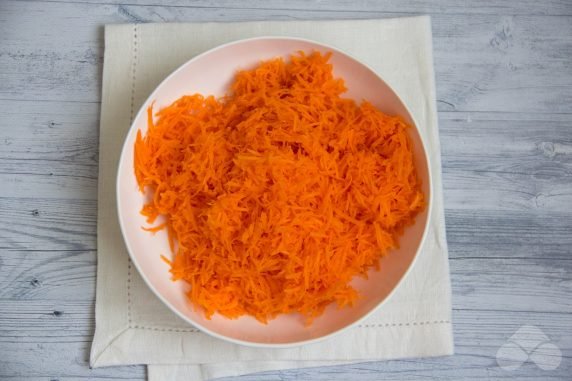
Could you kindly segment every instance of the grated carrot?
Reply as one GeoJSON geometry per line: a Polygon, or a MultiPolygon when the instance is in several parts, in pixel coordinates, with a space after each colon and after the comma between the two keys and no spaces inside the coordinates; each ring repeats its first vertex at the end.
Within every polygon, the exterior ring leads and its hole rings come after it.
{"type": "Polygon", "coordinates": [[[412,144],[407,134],[408,125],[399,117],[385,115],[365,100],[360,104],[341,96],[346,90],[343,79],[334,78],[328,54],[298,52],[287,61],[276,59],[262,62],[256,68],[238,72],[228,94],[220,99],[196,94],[182,97],[153,115],[153,105],[148,108],[148,129],[145,136],[138,132],[135,147],[134,161],[136,178],[142,192],[149,192],[154,195],[141,211],[151,225],[159,215],[165,216],[165,222],[149,231],[166,228],[175,259],[169,262],[173,280],[182,280],[191,285],[188,296],[193,304],[203,309],[207,317],[219,313],[229,318],[250,315],[263,322],[285,313],[301,313],[310,320],[320,315],[328,304],[335,302],[341,307],[350,306],[359,296],[349,282],[356,276],[365,276],[370,267],[378,267],[380,258],[398,245],[398,237],[424,206],[424,198],[413,159],[412,144]]]}

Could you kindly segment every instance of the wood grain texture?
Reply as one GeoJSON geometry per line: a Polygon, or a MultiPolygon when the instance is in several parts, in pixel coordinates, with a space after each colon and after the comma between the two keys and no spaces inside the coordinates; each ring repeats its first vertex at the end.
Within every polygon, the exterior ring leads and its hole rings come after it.
{"type": "MultiPolygon", "coordinates": [[[[460,379],[480,380],[485,379],[504,379],[511,375],[523,379],[562,379],[572,371],[569,354],[572,349],[572,334],[569,328],[569,317],[566,313],[498,312],[493,315],[487,310],[454,310],[456,342],[459,342],[456,355],[451,357],[415,359],[365,363],[341,366],[270,372],[236,378],[226,378],[225,380],[343,380],[349,379],[366,380],[460,379]],[[525,364],[519,372],[508,374],[497,366],[494,359],[498,348],[523,324],[542,325],[542,329],[565,354],[558,372],[546,372],[531,364],[525,364]]],[[[7,301],[4,305],[5,312],[0,319],[2,326],[1,345],[5,352],[0,361],[0,367],[7,379],[45,379],[50,377],[62,380],[73,379],[127,379],[144,378],[142,367],[123,367],[88,369],[87,362],[91,333],[93,329],[93,305],[84,301],[55,304],[51,302],[23,303],[19,301],[7,301]],[[36,356],[33,361],[25,362],[31,358],[30,352],[36,356]]]]}
{"type": "MultiPolygon", "coordinates": [[[[569,301],[569,296],[572,292],[572,282],[561,281],[572,271],[572,261],[538,258],[504,257],[498,258],[479,256],[451,258],[451,268],[454,294],[458,298],[455,303],[455,309],[460,311],[483,310],[530,313],[553,313],[572,314],[572,305],[569,301]],[[507,278],[513,282],[510,288],[500,287],[507,278]]],[[[84,302],[95,297],[95,272],[96,268],[95,251],[28,251],[14,250],[5,252],[0,270],[0,300],[24,303],[28,301],[33,304],[47,302],[53,303],[55,309],[63,311],[63,307],[56,307],[58,302],[84,302]]],[[[20,329],[27,330],[25,325],[20,329]]]]}
{"type": "MultiPolygon", "coordinates": [[[[435,14],[433,18],[434,46],[440,110],[534,112],[572,112],[572,69],[567,59],[572,53],[572,40],[564,37],[572,35],[571,16],[511,16],[460,14],[435,14]]],[[[89,3],[50,3],[5,1],[0,14],[0,31],[6,40],[0,48],[0,64],[10,72],[0,92],[0,99],[34,99],[98,102],[100,94],[100,72],[103,48],[101,19],[110,23],[125,22],[144,22],[258,20],[362,18],[387,17],[395,15],[383,11],[357,12],[309,11],[282,9],[218,8],[162,7],[127,5],[100,5],[89,3]],[[16,34],[9,21],[18,17],[20,33],[16,34]],[[63,23],[52,23],[63,14],[71,14],[77,17],[66,17],[63,23]],[[41,49],[29,43],[30,38],[36,40],[41,49]],[[38,29],[46,32],[40,35],[34,34],[38,29]],[[28,82],[31,86],[21,87],[23,81],[28,82]]]]}
{"type": "MultiPolygon", "coordinates": [[[[461,4],[455,0],[445,0],[429,3],[422,0],[391,0],[382,2],[374,0],[342,0],[328,1],[286,0],[251,0],[247,1],[225,0],[214,1],[207,0],[131,0],[127,3],[131,5],[150,6],[189,7],[200,9],[204,8],[225,10],[232,9],[247,9],[254,10],[259,9],[267,11],[286,10],[300,10],[305,12],[314,11],[358,12],[367,13],[374,11],[391,13],[432,14],[488,14],[563,15],[572,15],[572,6],[568,0],[550,0],[542,2],[531,0],[525,0],[517,2],[501,2],[494,0],[486,0],[475,2],[465,2],[461,4]]],[[[94,0],[41,0],[46,2],[85,3],[96,3],[94,0]]],[[[116,0],[106,0],[97,3],[115,5],[124,5],[126,1],[116,0]]]]}
{"type": "Polygon", "coordinates": [[[453,293],[456,356],[444,358],[403,360],[265,373],[234,378],[241,381],[288,380],[518,379],[565,380],[572,374],[572,215],[572,21],[572,4],[569,0],[523,1],[484,0],[477,2],[401,0],[322,1],[318,0],[217,1],[201,0],[103,0],[0,1],[0,285],[0,378],[10,380],[145,379],[143,366],[89,369],[87,361],[94,325],[99,104],[103,58],[103,25],[107,23],[367,18],[404,16],[428,13],[432,15],[447,228],[453,293]],[[541,328],[564,354],[558,369],[546,372],[529,362],[511,373],[498,367],[495,357],[498,348],[525,323],[541,328]]]}

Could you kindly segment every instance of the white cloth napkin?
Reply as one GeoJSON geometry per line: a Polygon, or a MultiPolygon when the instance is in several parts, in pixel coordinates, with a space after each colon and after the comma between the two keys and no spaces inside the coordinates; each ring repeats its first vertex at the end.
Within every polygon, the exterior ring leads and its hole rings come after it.
{"type": "Polygon", "coordinates": [[[451,297],[441,184],[441,167],[436,108],[430,19],[426,17],[381,20],[173,24],[138,24],[106,26],[100,137],[97,298],[96,303],[96,329],[90,359],[92,367],[132,364],[149,364],[149,380],[203,380],[267,370],[396,358],[449,355],[453,352],[451,317],[451,297]],[[300,347],[274,350],[245,347],[224,342],[204,334],[176,317],[149,291],[130,262],[118,226],[115,202],[115,177],[121,146],[134,114],[153,89],[173,70],[192,57],[220,44],[239,39],[265,35],[275,35],[301,37],[332,45],[351,54],[370,66],[392,85],[410,108],[419,124],[429,149],[434,183],[434,204],[429,235],[413,269],[388,302],[366,322],[326,341],[300,347]]]}

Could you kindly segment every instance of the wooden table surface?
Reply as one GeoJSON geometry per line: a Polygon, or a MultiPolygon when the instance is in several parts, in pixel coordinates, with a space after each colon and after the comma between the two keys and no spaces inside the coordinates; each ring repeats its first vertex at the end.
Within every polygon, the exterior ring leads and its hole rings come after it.
{"type": "Polygon", "coordinates": [[[94,328],[98,151],[98,132],[103,54],[103,25],[109,23],[367,18],[382,18],[426,14],[432,15],[439,118],[442,145],[445,203],[453,293],[456,355],[452,357],[402,360],[266,373],[240,377],[235,380],[282,380],[539,379],[572,379],[572,0],[500,0],[423,2],[418,0],[342,0],[336,1],[306,0],[166,0],[106,0],[0,1],[0,378],[10,380],[145,379],[145,366],[88,369],[88,355],[94,328]],[[543,370],[530,360],[515,370],[505,370],[497,365],[496,352],[524,324],[540,328],[562,354],[560,366],[553,370],[543,370]]]}

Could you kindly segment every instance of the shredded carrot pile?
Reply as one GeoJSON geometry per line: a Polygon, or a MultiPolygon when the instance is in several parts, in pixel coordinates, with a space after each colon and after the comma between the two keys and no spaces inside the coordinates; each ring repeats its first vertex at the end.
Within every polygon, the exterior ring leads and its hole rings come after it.
{"type": "Polygon", "coordinates": [[[191,286],[188,296],[194,305],[202,307],[207,317],[217,312],[229,318],[250,315],[262,322],[284,313],[300,313],[310,320],[320,315],[328,304],[334,302],[341,307],[351,305],[359,296],[349,282],[356,276],[364,276],[371,267],[378,267],[380,258],[398,245],[398,237],[424,206],[425,201],[413,159],[412,144],[407,134],[408,125],[399,117],[385,115],[365,100],[360,104],[340,96],[346,91],[343,79],[334,78],[328,54],[299,52],[286,60],[276,59],[263,62],[252,70],[239,71],[227,95],[219,99],[196,94],[182,97],[153,115],[152,105],[148,110],[148,130],[145,136],[138,132],[135,147],[135,173],[141,191],[154,195],[141,211],[149,224],[157,223],[156,218],[162,214],[164,222],[147,230],[167,229],[174,258],[170,263],[173,280],[185,280],[191,286]]]}

